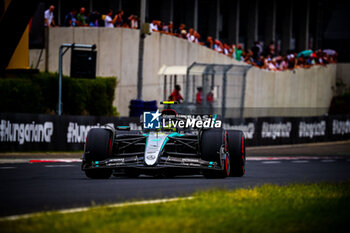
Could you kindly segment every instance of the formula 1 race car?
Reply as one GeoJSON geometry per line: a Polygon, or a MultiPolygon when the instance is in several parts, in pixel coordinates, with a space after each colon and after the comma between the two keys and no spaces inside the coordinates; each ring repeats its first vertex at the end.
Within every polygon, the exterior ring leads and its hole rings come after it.
{"type": "MultiPolygon", "coordinates": [[[[116,128],[109,127],[101,128],[93,128],[88,133],[84,150],[82,165],[82,169],[85,173],[87,177],[94,179],[107,179],[112,175],[123,174],[129,177],[137,177],[141,174],[149,175],[157,177],[173,177],[177,175],[190,175],[201,174],[208,178],[224,178],[228,176],[242,177],[245,172],[245,140],[243,132],[238,130],[224,130],[221,128],[192,128],[188,129],[172,127],[162,127],[159,129],[152,129],[132,130],[128,127],[117,126],[116,128]]],[[[177,113],[173,110],[163,110],[161,117],[170,117],[179,120],[177,113]]]]}

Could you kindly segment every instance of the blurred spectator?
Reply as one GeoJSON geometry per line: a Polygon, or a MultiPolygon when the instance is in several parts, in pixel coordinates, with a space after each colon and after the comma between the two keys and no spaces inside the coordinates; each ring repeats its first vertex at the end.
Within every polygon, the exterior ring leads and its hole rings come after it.
{"type": "Polygon", "coordinates": [[[207,103],[212,104],[214,102],[214,98],[213,89],[211,89],[207,94],[206,98],[207,102],[207,103]]]}
{"type": "Polygon", "coordinates": [[[207,40],[205,44],[205,46],[211,49],[215,48],[214,47],[214,44],[213,39],[210,35],[209,37],[208,35],[207,40]]]}
{"type": "Polygon", "coordinates": [[[123,10],[119,10],[118,14],[117,15],[116,23],[116,27],[122,27],[124,25],[124,21],[123,16],[124,18],[124,12],[123,10]]]}
{"type": "Polygon", "coordinates": [[[269,70],[276,71],[277,69],[275,60],[270,60],[272,61],[268,61],[268,62],[267,65],[268,63],[267,67],[269,70]]]}
{"type": "Polygon", "coordinates": [[[254,42],[254,46],[251,48],[252,54],[253,52],[252,58],[255,60],[260,57],[260,49],[259,44],[260,46],[259,42],[255,41],[257,42],[254,42]]]}
{"type": "Polygon", "coordinates": [[[173,28],[173,23],[171,20],[167,26],[164,26],[163,30],[168,33],[173,34],[174,33],[173,28]]]}
{"type": "Polygon", "coordinates": [[[229,45],[225,43],[223,46],[223,54],[230,56],[230,46],[229,45]]]}
{"type": "Polygon", "coordinates": [[[180,37],[184,39],[187,39],[187,33],[185,29],[184,28],[181,32],[180,37]]]}
{"type": "Polygon", "coordinates": [[[230,53],[232,58],[235,59],[236,59],[236,48],[235,44],[232,44],[231,48],[230,49],[230,53]]]}
{"type": "Polygon", "coordinates": [[[169,29],[168,26],[170,26],[164,23],[162,25],[161,31],[164,33],[169,33],[169,29]]]}
{"type": "Polygon", "coordinates": [[[202,87],[197,87],[196,102],[197,104],[201,104],[202,102],[202,87]]]}
{"type": "Polygon", "coordinates": [[[284,70],[288,69],[288,58],[285,58],[281,61],[280,66],[280,70],[284,70]]]}
{"type": "Polygon", "coordinates": [[[118,15],[115,15],[115,16],[112,20],[113,10],[110,9],[108,12],[108,13],[105,17],[105,27],[110,28],[114,28],[114,25],[118,17],[118,15]]]}
{"type": "Polygon", "coordinates": [[[239,44],[236,49],[235,52],[235,57],[237,61],[242,61],[242,57],[243,53],[242,46],[239,44]]]}
{"type": "Polygon", "coordinates": [[[295,54],[291,54],[287,56],[288,62],[288,69],[294,69],[295,65],[295,54]]]}
{"type": "MultiPolygon", "coordinates": [[[[100,26],[101,22],[100,23],[101,19],[101,15],[100,13],[96,11],[92,11],[89,15],[88,19],[89,21],[89,26],[93,27],[97,27],[100,26]]],[[[103,25],[104,27],[104,22],[103,25]]]]}
{"type": "Polygon", "coordinates": [[[218,40],[215,40],[214,43],[214,50],[220,53],[223,53],[223,47],[222,43],[218,40]]]}
{"type": "Polygon", "coordinates": [[[175,34],[178,34],[181,38],[181,33],[184,29],[185,31],[186,25],[184,24],[180,24],[179,28],[175,30],[175,34]]]}
{"type": "Polygon", "coordinates": [[[44,22],[46,27],[55,27],[56,25],[54,19],[54,15],[53,13],[55,8],[54,5],[51,5],[44,13],[44,22]]]}
{"type": "Polygon", "coordinates": [[[88,26],[86,22],[85,13],[85,8],[83,7],[81,7],[79,13],[77,15],[76,20],[77,26],[88,26]]]}
{"type": "MultiPolygon", "coordinates": [[[[167,24],[154,19],[150,25],[150,31],[154,31],[176,36],[187,40],[192,43],[203,45],[220,53],[222,53],[238,61],[243,61],[249,64],[262,69],[277,71],[289,70],[297,68],[308,68],[314,65],[325,65],[337,62],[337,52],[331,49],[313,51],[309,50],[302,51],[298,54],[289,50],[286,56],[280,56],[276,57],[276,50],[274,41],[271,41],[262,53],[262,47],[259,41],[255,41],[251,50],[244,50],[241,45],[223,43],[217,39],[208,36],[205,42],[200,42],[200,34],[191,27],[187,32],[185,24],[180,24],[178,28],[174,30],[174,26],[172,21],[167,24]]],[[[81,7],[79,13],[74,9],[65,16],[64,22],[64,26],[89,26],[93,27],[97,26],[114,27],[126,27],[134,29],[139,28],[139,18],[135,15],[130,15],[124,22],[124,11],[120,10],[116,16],[112,19],[113,11],[110,9],[107,15],[102,15],[96,11],[92,11],[86,18],[85,8],[81,7]]],[[[45,20],[45,26],[49,27],[56,26],[53,12],[55,8],[52,4],[45,12],[44,16],[45,20]]],[[[202,103],[202,89],[198,86],[197,103],[202,103]]],[[[179,94],[179,90],[175,89],[172,94],[179,94]]]]}
{"type": "Polygon", "coordinates": [[[273,41],[271,42],[270,43],[266,49],[265,55],[269,55],[268,54],[272,56],[270,57],[274,57],[275,55],[275,45],[273,41]]]}
{"type": "Polygon", "coordinates": [[[199,33],[195,31],[194,33],[195,39],[195,41],[193,42],[200,44],[200,45],[204,45],[204,43],[202,42],[200,42],[200,34],[199,33]]]}
{"type": "Polygon", "coordinates": [[[194,31],[194,29],[192,28],[190,28],[186,36],[188,41],[193,42],[195,42],[194,31]]]}
{"type": "Polygon", "coordinates": [[[169,97],[169,100],[172,101],[182,102],[183,98],[181,94],[180,93],[181,89],[180,85],[175,85],[175,89],[174,90],[169,97]]]}
{"type": "Polygon", "coordinates": [[[158,24],[156,20],[153,20],[151,24],[150,25],[150,31],[158,31],[158,24]]]}
{"type": "Polygon", "coordinates": [[[135,15],[130,15],[128,19],[129,19],[130,24],[130,28],[135,29],[139,28],[138,25],[138,17],[135,15]]]}
{"type": "Polygon", "coordinates": [[[73,27],[76,26],[76,17],[77,11],[78,10],[74,9],[72,11],[68,13],[65,17],[64,24],[64,26],[68,27],[73,26],[73,27]]]}

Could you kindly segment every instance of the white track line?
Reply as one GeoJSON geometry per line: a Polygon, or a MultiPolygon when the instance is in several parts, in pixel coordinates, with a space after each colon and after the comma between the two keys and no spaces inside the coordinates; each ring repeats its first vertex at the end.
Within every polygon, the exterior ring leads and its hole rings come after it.
{"type": "Polygon", "coordinates": [[[0,167],[0,169],[15,169],[17,167],[0,167]]]}
{"type": "Polygon", "coordinates": [[[13,164],[24,163],[28,163],[28,159],[0,159],[0,164],[13,164]]]}
{"type": "Polygon", "coordinates": [[[280,161],[264,161],[261,163],[266,164],[278,164],[282,162],[280,161]]]}
{"type": "Polygon", "coordinates": [[[290,162],[294,163],[309,163],[309,161],[307,160],[294,160],[290,162]]]}
{"type": "Polygon", "coordinates": [[[30,158],[29,163],[66,163],[81,162],[81,159],[31,159],[30,158]]]}
{"type": "Polygon", "coordinates": [[[165,199],[159,199],[142,201],[132,202],[128,202],[115,204],[98,206],[94,207],[87,207],[77,208],[67,209],[56,211],[26,214],[9,216],[0,218],[0,221],[4,221],[8,220],[12,221],[13,220],[23,219],[38,216],[44,213],[48,215],[55,213],[59,213],[64,214],[69,213],[84,212],[92,209],[101,208],[99,207],[116,208],[130,206],[141,205],[154,204],[170,202],[184,200],[189,200],[194,199],[193,195],[188,197],[171,198],[165,199]]]}
{"type": "Polygon", "coordinates": [[[335,160],[331,159],[327,159],[325,160],[321,160],[321,162],[328,163],[335,162],[335,160]]]}

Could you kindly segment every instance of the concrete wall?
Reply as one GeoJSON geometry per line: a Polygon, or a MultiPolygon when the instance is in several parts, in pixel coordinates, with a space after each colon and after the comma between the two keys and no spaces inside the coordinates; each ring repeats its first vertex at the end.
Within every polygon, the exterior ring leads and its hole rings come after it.
{"type": "MultiPolygon", "coordinates": [[[[190,43],[186,40],[158,33],[153,33],[151,36],[146,38],[145,43],[144,65],[143,70],[144,77],[143,86],[143,96],[145,100],[163,100],[163,92],[164,78],[157,76],[157,73],[162,65],[183,65],[188,66],[195,62],[209,63],[226,64],[232,64],[233,59],[202,46],[192,43],[190,43]]],[[[177,81],[181,84],[183,78],[179,77],[177,81]]]]}
{"type": "Polygon", "coordinates": [[[246,108],[245,117],[278,115],[287,116],[304,116],[321,115],[327,112],[332,98],[336,80],[336,64],[331,64],[326,67],[322,66],[314,66],[308,69],[296,69],[292,71],[269,71],[253,68],[248,71],[247,77],[245,97],[244,107],[246,108]]]}
{"type": "MultiPolygon", "coordinates": [[[[53,28],[49,30],[48,61],[48,70],[52,72],[57,72],[58,68],[58,58],[59,46],[63,43],[97,44],[97,60],[96,75],[104,77],[115,76],[118,78],[118,84],[114,104],[122,116],[127,116],[130,99],[136,98],[137,67],[139,36],[138,30],[120,28],[116,29],[112,28],[85,28],[53,28]]],[[[70,72],[70,58],[71,54],[69,50],[63,59],[63,73],[68,76],[70,72]]]]}
{"type": "MultiPolygon", "coordinates": [[[[130,99],[135,99],[137,95],[137,76],[139,31],[125,28],[50,28],[49,35],[47,67],[50,72],[58,72],[58,54],[59,46],[63,43],[73,43],[96,44],[97,48],[97,76],[115,76],[119,79],[114,104],[122,116],[127,116],[130,99]]],[[[331,87],[335,85],[336,68],[334,64],[326,67],[315,66],[309,69],[299,69],[294,71],[274,72],[253,68],[248,72],[245,99],[245,108],[275,108],[284,107],[295,108],[299,107],[308,108],[319,108],[328,107],[333,94],[331,87]]],[[[156,74],[162,65],[189,65],[195,62],[226,64],[237,63],[233,59],[202,46],[175,37],[153,32],[152,35],[146,37],[145,42],[143,73],[143,99],[161,101],[163,97],[163,79],[156,74]]],[[[63,71],[67,76],[70,71],[70,51],[63,58],[63,71]]],[[[251,113],[245,112],[246,116],[251,116],[251,113]]],[[[270,115],[268,112],[263,114],[270,115]]]]}
{"type": "Polygon", "coordinates": [[[38,69],[41,71],[45,71],[46,61],[46,50],[44,49],[30,49],[29,52],[29,67],[33,69],[38,69]]]}
{"type": "MultiPolygon", "coordinates": [[[[48,57],[48,70],[51,72],[57,72],[58,68],[58,54],[59,46],[63,43],[73,43],[96,44],[97,48],[97,76],[116,76],[118,79],[118,85],[116,91],[116,97],[114,103],[122,117],[127,116],[129,111],[128,107],[130,100],[137,98],[137,76],[139,31],[137,30],[122,28],[50,28],[49,34],[48,57]]],[[[161,101],[163,97],[163,80],[157,74],[162,65],[190,65],[195,61],[199,62],[218,63],[232,63],[232,59],[226,56],[217,53],[200,45],[194,44],[182,39],[158,33],[153,33],[145,38],[145,44],[143,74],[143,100],[156,100],[161,101]]],[[[63,63],[63,73],[68,76],[70,72],[70,58],[71,54],[69,50],[64,56],[63,63]]]]}
{"type": "Polygon", "coordinates": [[[350,63],[338,63],[337,66],[337,80],[341,80],[345,83],[348,88],[350,88],[350,63]]]}

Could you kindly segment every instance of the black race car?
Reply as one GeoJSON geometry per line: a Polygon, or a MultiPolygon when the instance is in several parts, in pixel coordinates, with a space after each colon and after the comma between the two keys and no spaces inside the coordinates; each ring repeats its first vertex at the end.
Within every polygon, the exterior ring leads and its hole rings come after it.
{"type": "MultiPolygon", "coordinates": [[[[117,175],[123,174],[129,177],[137,177],[141,174],[162,177],[172,177],[178,175],[188,175],[201,174],[208,178],[224,178],[228,176],[242,177],[245,172],[245,138],[243,132],[238,130],[225,130],[221,128],[199,128],[183,129],[167,127],[163,127],[157,130],[132,130],[128,127],[117,127],[115,128],[107,127],[105,128],[93,128],[88,133],[84,150],[82,165],[82,169],[85,173],[87,177],[94,179],[108,179],[112,174],[117,175]]],[[[163,110],[162,115],[165,116],[173,115],[172,117],[176,119],[178,114],[175,111],[163,110]]]]}

